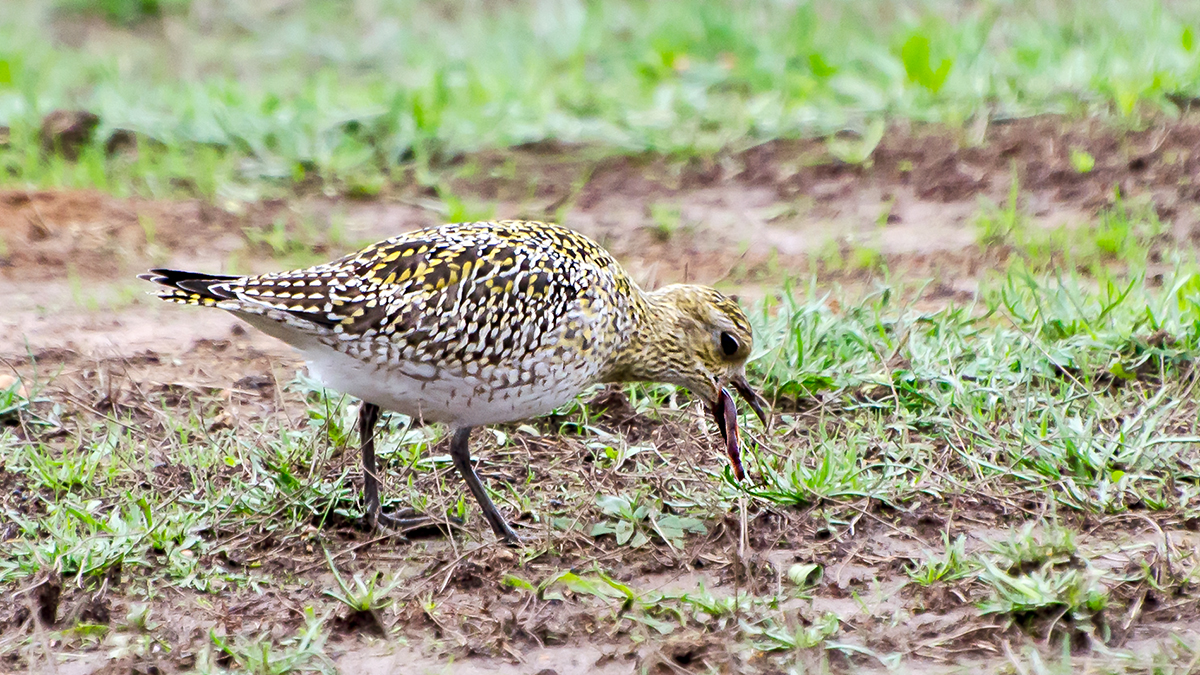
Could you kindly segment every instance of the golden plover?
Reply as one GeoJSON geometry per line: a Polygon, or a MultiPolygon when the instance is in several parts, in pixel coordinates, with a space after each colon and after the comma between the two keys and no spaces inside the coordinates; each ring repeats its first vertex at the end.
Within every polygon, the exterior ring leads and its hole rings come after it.
{"type": "Polygon", "coordinates": [[[525,419],[570,402],[581,390],[597,382],[655,381],[684,386],[706,402],[722,434],[736,477],[743,478],[738,441],[737,412],[727,386],[739,393],[766,423],[762,401],[747,382],[743,370],[752,348],[752,329],[737,303],[714,289],[695,285],[671,285],[652,292],[642,291],[608,252],[587,237],[558,225],[537,222],[502,221],[451,224],[396,236],[335,261],[305,269],[245,277],[156,269],[140,277],[167,287],[158,296],[170,302],[221,308],[300,350],[314,376],[330,388],[362,399],[358,422],[361,437],[366,510],[373,527],[379,523],[380,508],[373,436],[380,408],[448,425],[452,433],[449,454],[496,535],[513,544],[519,539],[492,502],[471,465],[468,441],[472,427],[525,419]]]}

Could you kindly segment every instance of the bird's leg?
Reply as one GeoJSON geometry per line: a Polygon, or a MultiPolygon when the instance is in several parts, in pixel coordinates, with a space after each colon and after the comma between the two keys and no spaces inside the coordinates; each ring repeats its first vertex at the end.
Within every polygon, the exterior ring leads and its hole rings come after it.
{"type": "Polygon", "coordinates": [[[451,440],[450,451],[454,464],[478,503],[495,534],[512,547],[520,544],[520,538],[504,519],[485,490],[471,464],[469,448],[470,427],[455,429],[451,440]]]}
{"type": "Polygon", "coordinates": [[[372,530],[377,527],[380,513],[380,504],[374,442],[375,429],[379,416],[380,410],[377,405],[364,401],[360,408],[358,418],[358,427],[360,435],[363,467],[363,488],[368,522],[372,530]]]}
{"type": "Polygon", "coordinates": [[[444,525],[427,516],[421,515],[410,509],[404,510],[404,517],[398,517],[382,513],[380,501],[374,442],[376,426],[379,418],[380,410],[378,406],[364,401],[359,411],[358,424],[361,442],[363,467],[363,488],[369,528],[376,531],[381,523],[387,527],[402,533],[414,529],[432,526],[444,525]]]}

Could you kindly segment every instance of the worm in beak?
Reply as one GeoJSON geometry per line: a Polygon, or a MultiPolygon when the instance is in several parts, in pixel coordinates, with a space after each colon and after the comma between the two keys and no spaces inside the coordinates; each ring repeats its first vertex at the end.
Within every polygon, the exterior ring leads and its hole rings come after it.
{"type": "MultiPolygon", "coordinates": [[[[721,433],[726,445],[726,451],[737,480],[744,480],[745,476],[741,460],[736,406],[728,389],[721,387],[715,401],[710,404],[710,411],[721,433]]],[[[743,376],[739,376],[730,382],[734,389],[748,403],[765,426],[768,420],[761,397],[753,390],[743,376]]]]}

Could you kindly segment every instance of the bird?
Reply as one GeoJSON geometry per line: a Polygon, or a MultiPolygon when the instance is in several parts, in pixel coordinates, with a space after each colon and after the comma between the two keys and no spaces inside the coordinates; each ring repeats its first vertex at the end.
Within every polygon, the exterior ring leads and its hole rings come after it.
{"type": "Polygon", "coordinates": [[[361,399],[357,422],[361,446],[365,515],[372,529],[390,520],[381,514],[374,437],[381,409],[448,426],[451,459],[497,538],[517,546],[522,540],[497,509],[472,466],[468,442],[473,428],[526,419],[561,407],[593,384],[644,381],[683,386],[704,402],[722,435],[734,476],[743,481],[736,408],[730,388],[745,400],[766,426],[765,400],[750,386],[744,369],[754,347],[752,327],[736,299],[707,286],[680,283],[644,291],[607,250],[581,233],[555,223],[505,220],[449,224],[411,231],[371,245],[329,263],[248,277],[156,268],[138,277],[160,285],[156,295],[169,303],[220,308],[300,351],[312,375],[327,388],[361,399]]]}

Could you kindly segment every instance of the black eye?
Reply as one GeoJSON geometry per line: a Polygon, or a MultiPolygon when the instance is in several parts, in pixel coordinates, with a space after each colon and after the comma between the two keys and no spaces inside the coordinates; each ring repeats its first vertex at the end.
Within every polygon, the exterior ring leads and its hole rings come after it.
{"type": "Polygon", "coordinates": [[[736,338],[734,338],[729,332],[722,332],[720,336],[721,347],[724,354],[728,357],[734,356],[739,351],[739,344],[736,338]]]}

